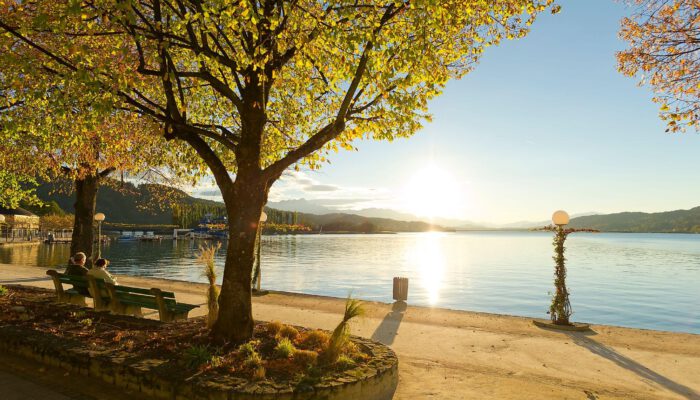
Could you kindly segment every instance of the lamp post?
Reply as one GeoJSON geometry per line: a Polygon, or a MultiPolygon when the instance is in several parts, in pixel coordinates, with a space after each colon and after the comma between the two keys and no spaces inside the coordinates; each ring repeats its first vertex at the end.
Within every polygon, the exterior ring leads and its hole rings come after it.
{"type": "Polygon", "coordinates": [[[576,232],[598,232],[597,230],[584,228],[580,229],[572,228],[566,228],[570,221],[569,214],[562,210],[557,210],[552,216],[552,221],[553,225],[546,226],[535,230],[551,231],[555,233],[553,243],[555,250],[555,255],[552,257],[555,262],[555,267],[554,280],[555,290],[548,314],[550,314],[551,323],[544,323],[534,319],[534,324],[540,327],[571,331],[585,331],[589,329],[589,325],[580,323],[572,323],[569,319],[572,314],[572,310],[569,298],[569,293],[566,284],[566,268],[565,263],[566,259],[564,255],[565,249],[564,244],[569,234],[576,232]]]}
{"type": "Polygon", "coordinates": [[[555,254],[554,258],[555,264],[555,292],[550,309],[550,316],[553,323],[557,325],[570,325],[569,317],[571,316],[572,312],[565,280],[566,276],[565,258],[564,254],[565,250],[564,243],[569,232],[563,228],[570,222],[569,214],[562,210],[557,210],[552,216],[552,222],[556,226],[554,242],[555,250],[555,254]]]}
{"type": "Polygon", "coordinates": [[[104,213],[98,213],[94,215],[94,220],[97,221],[98,225],[98,240],[97,255],[96,259],[102,258],[101,257],[101,226],[106,217],[104,213]]]}
{"type": "Polygon", "coordinates": [[[254,278],[254,282],[256,285],[257,292],[261,292],[261,269],[260,265],[261,261],[261,237],[262,227],[263,223],[267,220],[267,214],[263,211],[261,214],[257,230],[257,236],[256,240],[257,244],[256,251],[256,258],[254,278]]]}

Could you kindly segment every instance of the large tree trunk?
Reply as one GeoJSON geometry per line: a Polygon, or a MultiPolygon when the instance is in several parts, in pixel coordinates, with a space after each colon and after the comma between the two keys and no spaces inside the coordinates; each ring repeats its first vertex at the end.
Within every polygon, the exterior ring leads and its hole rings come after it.
{"type": "Polygon", "coordinates": [[[84,252],[88,258],[87,264],[92,263],[93,244],[94,240],[93,221],[96,207],[96,203],[99,181],[99,175],[89,175],[81,179],[75,179],[75,188],[76,200],[74,204],[75,215],[74,222],[70,253],[73,255],[78,252],[84,252]]]}
{"type": "Polygon", "coordinates": [[[261,213],[266,202],[269,188],[266,182],[262,182],[260,176],[247,176],[239,171],[231,191],[222,194],[226,200],[229,223],[229,237],[226,260],[221,291],[219,299],[219,316],[213,329],[214,336],[221,341],[239,343],[250,339],[253,334],[254,323],[252,313],[251,280],[255,257],[256,234],[261,213]]]}

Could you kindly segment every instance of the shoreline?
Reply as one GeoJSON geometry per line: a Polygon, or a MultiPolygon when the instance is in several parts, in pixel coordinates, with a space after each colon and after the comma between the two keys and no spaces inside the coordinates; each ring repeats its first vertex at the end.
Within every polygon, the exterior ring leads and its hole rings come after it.
{"type": "MultiPolygon", "coordinates": [[[[411,304],[409,295],[408,305],[412,308],[426,311],[438,311],[446,313],[464,313],[468,315],[498,318],[513,318],[531,321],[550,322],[547,318],[529,315],[520,315],[503,312],[482,311],[415,304],[411,304]]],[[[177,287],[184,292],[197,293],[205,291],[208,287],[206,283],[170,278],[155,277],[119,274],[118,277],[125,278],[124,282],[136,280],[133,286],[138,286],[137,282],[158,282],[167,287],[177,287]]],[[[623,330],[630,330],[693,335],[700,338],[700,332],[692,332],[676,330],[668,330],[642,327],[619,325],[581,320],[575,320],[571,322],[589,324],[593,327],[605,327],[623,330]]],[[[346,297],[335,296],[331,295],[276,290],[263,287],[263,291],[282,296],[315,299],[321,301],[345,301],[346,297]]],[[[55,267],[51,268],[33,265],[21,267],[11,264],[0,263],[0,284],[2,284],[2,271],[4,267],[37,269],[39,273],[44,274],[47,269],[57,269],[60,273],[60,268],[55,267]]],[[[356,298],[366,304],[373,304],[379,307],[388,307],[394,303],[356,298]]],[[[253,299],[266,296],[253,293],[253,299]]]]}
{"type": "MultiPolygon", "coordinates": [[[[593,324],[591,333],[558,332],[537,328],[532,323],[532,318],[414,306],[410,305],[404,310],[385,303],[366,301],[366,316],[351,326],[353,334],[372,338],[392,347],[399,357],[400,382],[394,400],[423,399],[441,399],[453,400],[469,398],[488,399],[700,399],[700,335],[593,324]]],[[[274,291],[266,295],[253,297],[253,317],[259,320],[278,320],[285,323],[331,330],[340,320],[345,299],[274,291]]],[[[204,284],[155,278],[119,276],[120,283],[143,287],[157,287],[174,291],[180,301],[204,305],[204,284]]],[[[52,283],[44,273],[44,268],[0,264],[0,283],[52,288],[52,283]]],[[[193,317],[205,314],[205,307],[200,307],[189,315],[193,317]]],[[[147,318],[158,317],[153,313],[146,313],[147,318]]]]}

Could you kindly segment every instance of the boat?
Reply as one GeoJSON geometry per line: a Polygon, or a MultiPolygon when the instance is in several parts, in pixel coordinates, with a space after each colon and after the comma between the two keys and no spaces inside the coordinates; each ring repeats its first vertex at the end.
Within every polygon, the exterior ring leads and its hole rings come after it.
{"type": "Polygon", "coordinates": [[[215,217],[211,214],[207,214],[199,221],[198,226],[191,231],[188,235],[196,239],[215,240],[219,240],[228,239],[228,222],[226,217],[215,217]]]}
{"type": "Polygon", "coordinates": [[[119,242],[136,241],[139,239],[135,236],[134,232],[128,231],[122,231],[120,236],[118,236],[116,240],[119,242]]]}
{"type": "Polygon", "coordinates": [[[151,242],[155,241],[159,242],[162,240],[162,236],[158,235],[155,235],[153,231],[149,231],[144,235],[137,238],[141,241],[147,241],[151,242]]]}

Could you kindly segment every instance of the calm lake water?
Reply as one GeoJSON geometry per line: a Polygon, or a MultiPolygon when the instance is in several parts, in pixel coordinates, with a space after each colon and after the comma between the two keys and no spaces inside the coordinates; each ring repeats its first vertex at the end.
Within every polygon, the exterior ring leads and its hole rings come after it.
{"type": "MultiPolygon", "coordinates": [[[[311,235],[263,237],[263,287],[276,290],[343,297],[349,294],[362,299],[391,302],[392,278],[398,276],[410,277],[409,304],[546,318],[553,278],[551,234],[542,232],[461,232],[382,235],[311,235]]],[[[568,281],[574,313],[573,320],[632,327],[700,333],[700,235],[668,234],[643,234],[582,233],[571,235],[567,241],[568,281]]],[[[203,282],[202,269],[194,259],[199,242],[185,241],[157,243],[110,243],[103,251],[103,255],[112,261],[110,268],[114,273],[203,282]]],[[[0,263],[45,267],[60,265],[68,256],[68,245],[0,248],[0,263]]],[[[223,249],[217,260],[220,271],[224,261],[223,249]]]]}

